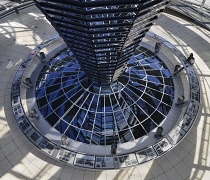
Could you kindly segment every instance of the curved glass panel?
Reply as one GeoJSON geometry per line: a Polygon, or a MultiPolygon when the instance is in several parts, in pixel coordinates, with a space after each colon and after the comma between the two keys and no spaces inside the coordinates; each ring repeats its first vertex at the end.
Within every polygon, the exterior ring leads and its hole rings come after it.
{"type": "Polygon", "coordinates": [[[142,47],[137,49],[132,58],[128,63],[119,79],[107,87],[99,87],[90,82],[87,75],[81,70],[80,66],[74,57],[69,55],[68,51],[61,52],[54,58],[50,60],[49,65],[44,67],[41,72],[37,81],[36,90],[37,105],[46,121],[58,131],[63,134],[74,140],[89,144],[108,145],[112,144],[114,141],[118,143],[123,143],[137,139],[147,134],[159,125],[166,117],[171,107],[174,96],[173,80],[169,71],[163,62],[154,54],[148,50],[142,47]]]}

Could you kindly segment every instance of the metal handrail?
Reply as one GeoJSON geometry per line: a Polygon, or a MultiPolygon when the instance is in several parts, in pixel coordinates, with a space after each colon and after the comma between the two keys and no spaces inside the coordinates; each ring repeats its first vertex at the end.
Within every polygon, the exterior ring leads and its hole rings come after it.
{"type": "Polygon", "coordinates": [[[190,18],[196,23],[201,26],[207,29],[208,30],[210,30],[210,27],[208,22],[210,22],[210,8],[209,10],[205,9],[199,5],[200,6],[196,6],[195,3],[191,2],[190,2],[187,0],[172,0],[171,3],[172,4],[168,6],[168,8],[180,13],[190,18]],[[186,6],[187,8],[189,10],[186,10],[186,6]],[[191,12],[192,9],[192,14],[191,12]],[[196,16],[195,14],[196,12],[196,16]]]}
{"type": "MultiPolygon", "coordinates": [[[[187,0],[181,0],[182,3],[186,3],[188,5],[194,5],[199,7],[200,8],[207,9],[205,10],[210,11],[210,6],[209,6],[202,2],[205,2],[203,1],[193,0],[196,2],[194,2],[187,0]]],[[[174,1],[181,1],[179,0],[171,0],[174,1]]]]}
{"type": "Polygon", "coordinates": [[[1,19],[13,13],[17,13],[18,14],[20,10],[24,9],[31,6],[35,4],[33,1],[29,1],[29,2],[22,3],[21,5],[15,6],[9,9],[2,12],[0,10],[0,19],[1,19]]]}

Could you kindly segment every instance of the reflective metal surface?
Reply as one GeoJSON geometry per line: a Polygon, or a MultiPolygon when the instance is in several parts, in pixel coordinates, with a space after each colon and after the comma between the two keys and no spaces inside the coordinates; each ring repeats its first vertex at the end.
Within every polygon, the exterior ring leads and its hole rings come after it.
{"type": "Polygon", "coordinates": [[[101,86],[108,86],[116,80],[121,74],[126,64],[141,41],[160,13],[164,11],[165,6],[169,4],[169,0],[109,0],[61,0],[57,1],[47,0],[34,0],[37,6],[45,15],[67,44],[81,65],[82,69],[85,71],[91,82],[101,86]]]}

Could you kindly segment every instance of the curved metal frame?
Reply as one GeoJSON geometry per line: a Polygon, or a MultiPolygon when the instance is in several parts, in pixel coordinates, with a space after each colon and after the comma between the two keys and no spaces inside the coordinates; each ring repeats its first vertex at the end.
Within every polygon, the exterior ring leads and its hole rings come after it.
{"type": "Polygon", "coordinates": [[[90,154],[84,154],[77,152],[68,150],[64,147],[54,143],[45,137],[34,127],[25,114],[20,95],[20,91],[21,81],[26,68],[30,63],[39,51],[43,48],[49,43],[57,40],[59,36],[57,35],[49,39],[38,46],[33,50],[20,66],[14,78],[12,86],[11,96],[11,100],[13,112],[17,123],[22,131],[26,136],[36,147],[49,156],[56,160],[60,161],[69,165],[73,165],[82,167],[86,168],[105,169],[116,169],[133,166],[139,164],[141,164],[150,160],[155,159],[161,156],[173,148],[184,138],[191,128],[196,119],[199,110],[200,100],[200,88],[198,79],[194,69],[187,64],[185,56],[174,46],[167,41],[160,37],[150,32],[147,35],[157,40],[163,44],[171,50],[179,59],[185,68],[187,73],[190,85],[190,98],[188,106],[183,116],[169,133],[153,145],[135,152],[127,154],[111,156],[97,156],[90,154]]]}

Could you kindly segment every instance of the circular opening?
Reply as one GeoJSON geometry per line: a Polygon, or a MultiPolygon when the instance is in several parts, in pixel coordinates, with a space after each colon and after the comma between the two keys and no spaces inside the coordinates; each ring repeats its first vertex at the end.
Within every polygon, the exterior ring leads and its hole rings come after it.
{"type": "Polygon", "coordinates": [[[145,135],[160,125],[160,124],[166,117],[171,107],[174,96],[174,87],[173,80],[169,71],[163,62],[152,52],[140,46],[135,52],[134,55],[127,64],[122,74],[117,81],[113,82],[109,87],[99,87],[90,82],[84,71],[82,71],[78,62],[74,57],[70,55],[69,51],[63,51],[49,61],[49,66],[44,66],[37,81],[36,88],[36,98],[39,109],[46,121],[58,131],[70,138],[77,141],[89,144],[106,145],[110,145],[114,143],[123,143],[135,140],[145,135]]]}

